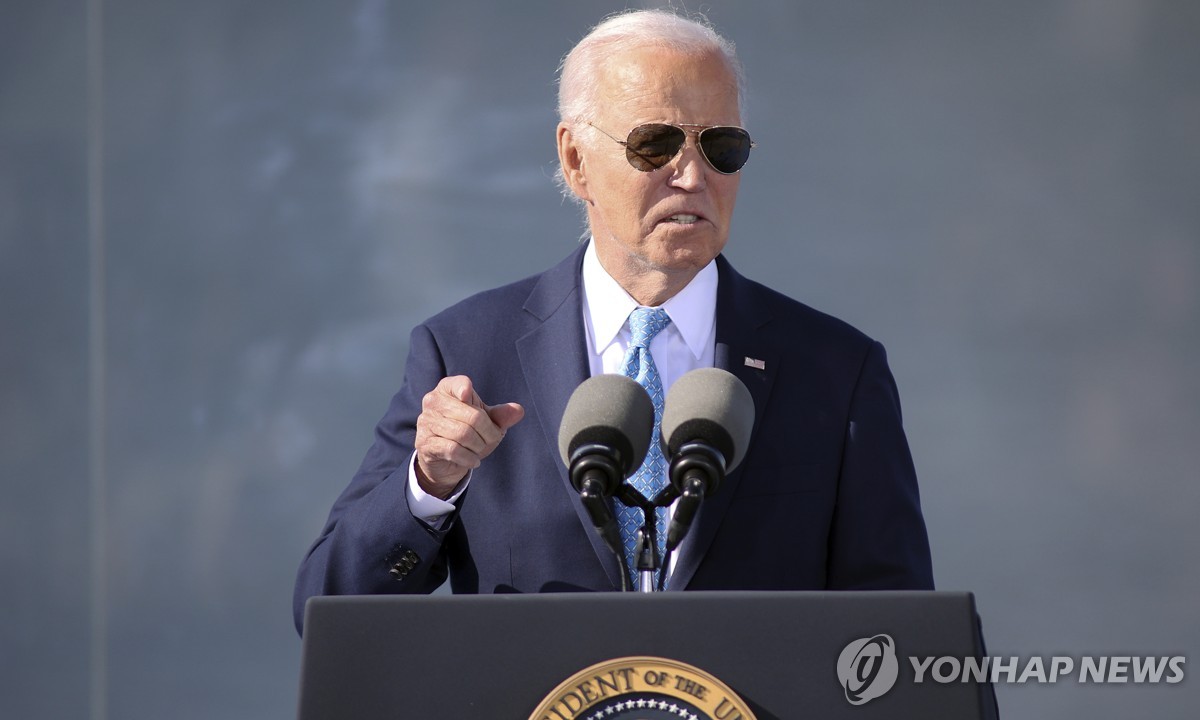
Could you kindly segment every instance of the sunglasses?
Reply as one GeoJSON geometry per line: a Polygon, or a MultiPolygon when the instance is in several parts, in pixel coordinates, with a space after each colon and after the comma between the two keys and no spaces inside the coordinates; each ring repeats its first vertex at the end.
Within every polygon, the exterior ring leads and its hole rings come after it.
{"type": "Polygon", "coordinates": [[[626,140],[622,141],[589,122],[588,124],[619,144],[625,147],[627,161],[636,169],[643,172],[650,172],[666,165],[682,150],[689,133],[696,135],[698,148],[710,166],[721,174],[734,174],[741,170],[749,158],[750,151],[755,145],[746,129],[734,126],[711,126],[692,124],[675,125],[662,123],[641,124],[631,130],[626,140]]]}

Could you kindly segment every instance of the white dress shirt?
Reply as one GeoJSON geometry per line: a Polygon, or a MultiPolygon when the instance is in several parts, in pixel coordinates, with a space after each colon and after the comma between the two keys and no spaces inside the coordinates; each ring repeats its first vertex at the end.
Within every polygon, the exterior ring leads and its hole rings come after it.
{"type": "MultiPolygon", "coordinates": [[[[705,266],[685,288],[661,305],[673,322],[651,340],[649,349],[666,392],[675,380],[690,370],[713,366],[715,350],[715,314],[718,273],[714,261],[705,266]]],[[[585,253],[582,270],[583,292],[583,311],[591,375],[622,372],[631,337],[627,320],[631,312],[640,305],[602,267],[592,242],[585,253]]]]}
{"type": "MultiPolygon", "coordinates": [[[[718,272],[713,260],[701,270],[685,288],[661,305],[673,322],[652,339],[649,347],[666,393],[674,381],[690,370],[713,366],[715,355],[715,319],[718,272]]],[[[598,258],[593,239],[585,252],[582,269],[582,310],[591,376],[607,373],[621,374],[631,337],[627,319],[638,304],[604,268],[598,258]]],[[[408,501],[411,514],[435,528],[440,528],[469,483],[471,474],[467,474],[449,498],[442,500],[423,491],[416,480],[414,452],[408,468],[408,501]]],[[[505,398],[487,398],[493,402],[506,402],[505,398]]]]}

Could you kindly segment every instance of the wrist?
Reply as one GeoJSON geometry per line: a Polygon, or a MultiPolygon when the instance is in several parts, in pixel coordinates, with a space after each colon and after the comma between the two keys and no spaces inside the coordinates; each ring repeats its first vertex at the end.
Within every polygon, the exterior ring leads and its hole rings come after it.
{"type": "Polygon", "coordinates": [[[444,501],[453,494],[465,473],[456,478],[444,478],[436,480],[429,477],[421,466],[419,457],[414,464],[414,472],[418,486],[425,493],[444,501]]]}

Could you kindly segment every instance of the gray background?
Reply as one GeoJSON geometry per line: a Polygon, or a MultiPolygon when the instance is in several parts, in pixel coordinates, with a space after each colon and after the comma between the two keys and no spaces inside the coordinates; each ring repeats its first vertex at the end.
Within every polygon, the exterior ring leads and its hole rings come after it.
{"type": "MultiPolygon", "coordinates": [[[[572,249],[580,223],[553,188],[554,69],[561,54],[615,3],[491,3],[96,0],[6,0],[0,7],[0,717],[13,718],[289,718],[294,712],[300,654],[289,607],[295,567],[369,443],[372,428],[400,380],[409,327],[454,300],[546,267],[572,249]]],[[[993,655],[1184,654],[1200,662],[1200,529],[1200,380],[1200,3],[1138,0],[853,2],[710,1],[709,16],[738,44],[750,78],[748,125],[760,145],[746,170],[729,255],[742,272],[851,322],[886,343],[903,398],[941,588],[976,591],[993,655]]],[[[1001,686],[999,699],[1007,717],[1195,717],[1196,677],[1174,687],[1001,686]]]]}

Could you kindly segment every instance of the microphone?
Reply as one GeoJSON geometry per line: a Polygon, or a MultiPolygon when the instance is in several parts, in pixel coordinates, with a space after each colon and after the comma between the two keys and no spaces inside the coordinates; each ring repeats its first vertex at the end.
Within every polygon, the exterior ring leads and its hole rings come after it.
{"type": "Polygon", "coordinates": [[[635,381],[622,375],[604,374],[589,378],[579,385],[570,397],[561,422],[558,441],[560,455],[570,470],[571,482],[579,492],[589,480],[601,483],[604,496],[612,495],[626,477],[633,474],[643,461],[648,450],[653,427],[654,409],[647,392],[635,381]]]}
{"type": "Polygon", "coordinates": [[[559,450],[573,486],[578,492],[596,530],[622,565],[622,590],[629,590],[629,571],[618,529],[607,500],[642,463],[649,448],[654,422],[654,407],[644,388],[635,381],[622,375],[604,374],[591,377],[579,385],[569,399],[559,430],[559,450]]]}
{"type": "Polygon", "coordinates": [[[669,550],[675,549],[686,534],[703,498],[714,493],[727,473],[737,467],[745,455],[754,423],[754,401],[745,385],[731,373],[718,368],[701,368],[686,373],[673,384],[666,397],[661,427],[661,441],[665,458],[670,458],[669,478],[681,495],[668,527],[666,545],[669,550]]]}

